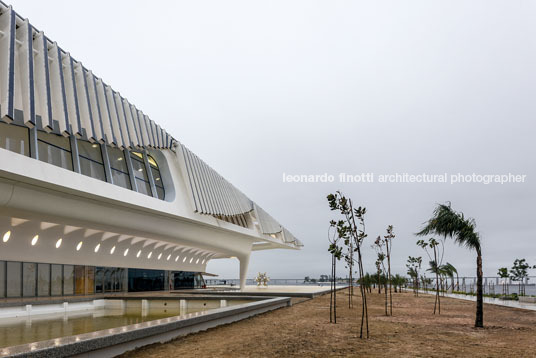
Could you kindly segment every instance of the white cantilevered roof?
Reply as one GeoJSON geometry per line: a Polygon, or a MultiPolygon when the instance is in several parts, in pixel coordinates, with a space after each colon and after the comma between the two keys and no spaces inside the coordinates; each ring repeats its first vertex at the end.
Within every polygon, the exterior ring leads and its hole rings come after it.
{"type": "MultiPolygon", "coordinates": [[[[9,6],[0,1],[0,120],[11,124],[15,119],[15,110],[22,119],[20,124],[67,136],[71,136],[124,149],[146,148],[167,149],[175,148],[179,143],[169,134],[151,119],[74,58],[32,25],[9,6]]],[[[241,215],[254,210],[263,234],[272,234],[281,232],[285,242],[301,245],[296,238],[250,199],[184,146],[180,143],[179,147],[183,155],[195,211],[202,214],[229,216],[241,215]]]]}
{"type": "Polygon", "coordinates": [[[239,190],[226,180],[196,155],[183,145],[181,143],[181,147],[188,176],[188,180],[192,195],[195,208],[197,212],[205,214],[229,216],[244,214],[253,210],[253,202],[239,190]]]}
{"type": "Polygon", "coordinates": [[[64,135],[72,135],[94,142],[106,143],[122,148],[171,148],[174,140],[167,132],[113,89],[65,51],[30,24],[28,20],[17,15],[10,5],[0,4],[0,118],[10,124],[15,118],[15,109],[21,110],[23,115],[23,123],[30,128],[37,125],[47,131],[54,131],[64,135]]]}

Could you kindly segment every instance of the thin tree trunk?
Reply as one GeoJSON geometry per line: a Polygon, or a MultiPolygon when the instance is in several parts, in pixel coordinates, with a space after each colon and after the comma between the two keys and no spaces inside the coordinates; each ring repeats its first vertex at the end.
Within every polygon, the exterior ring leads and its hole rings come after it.
{"type": "Polygon", "coordinates": [[[334,322],[333,321],[332,316],[333,318],[333,299],[334,287],[333,282],[334,284],[333,277],[333,270],[334,260],[334,256],[332,253],[331,272],[332,278],[330,284],[330,323],[334,322]]]}
{"type": "MultiPolygon", "coordinates": [[[[347,215],[347,220],[349,223],[351,218],[354,230],[353,234],[355,241],[357,251],[358,255],[358,261],[360,280],[361,282],[360,287],[362,298],[362,314],[361,321],[360,338],[363,338],[363,329],[364,321],[366,322],[366,326],[367,340],[369,336],[368,309],[367,304],[366,291],[363,285],[364,270],[363,268],[361,252],[360,248],[359,235],[357,231],[357,227],[354,215],[354,211],[351,200],[349,201],[350,211],[351,214],[350,219],[347,215]]],[[[361,221],[363,228],[363,233],[365,230],[365,225],[363,219],[361,221]]]]}
{"type": "Polygon", "coordinates": [[[353,304],[352,300],[353,292],[353,277],[352,273],[353,269],[353,243],[354,242],[350,241],[350,259],[349,270],[350,268],[349,276],[350,280],[349,297],[349,308],[352,308],[353,304]]]}
{"type": "Polygon", "coordinates": [[[387,279],[384,283],[385,287],[384,286],[385,294],[385,315],[388,316],[388,294],[387,283],[387,279]]]}
{"type": "Polygon", "coordinates": [[[387,239],[386,241],[387,260],[388,262],[388,281],[389,287],[390,307],[390,314],[392,317],[392,308],[393,304],[392,303],[392,289],[391,274],[390,255],[389,241],[387,239]]]}
{"type": "Polygon", "coordinates": [[[381,294],[381,275],[379,269],[377,273],[378,281],[377,281],[378,283],[378,294],[381,294]]]}
{"type": "MultiPolygon", "coordinates": [[[[369,329],[368,314],[368,310],[366,292],[365,290],[361,290],[362,296],[362,316],[361,327],[360,338],[363,338],[363,324],[365,320],[366,327],[366,331],[367,339],[369,338],[369,329]]],[[[360,278],[364,277],[364,271],[362,263],[362,258],[360,248],[361,247],[357,246],[358,257],[359,263],[360,278]]]]}
{"type": "Polygon", "coordinates": [[[362,299],[362,314],[361,319],[360,334],[360,338],[363,338],[363,332],[365,313],[365,306],[366,308],[365,302],[366,292],[362,284],[363,272],[361,264],[361,259],[359,251],[360,251],[358,247],[358,261],[359,259],[358,265],[359,273],[361,281],[360,288],[361,295],[362,299]]]}
{"type": "Polygon", "coordinates": [[[477,295],[476,314],[475,327],[483,327],[483,289],[482,284],[483,279],[482,262],[482,258],[481,251],[479,248],[477,251],[477,295]]]}
{"type": "Polygon", "coordinates": [[[333,289],[334,297],[334,323],[337,323],[336,306],[337,303],[336,298],[336,292],[337,294],[336,285],[336,258],[334,258],[333,272],[334,272],[333,276],[333,280],[334,290],[333,289]]]}
{"type": "Polygon", "coordinates": [[[437,253],[435,247],[434,248],[434,256],[436,264],[436,299],[434,307],[434,315],[436,311],[436,304],[437,302],[438,310],[438,314],[440,314],[441,313],[440,308],[440,304],[439,285],[439,276],[437,271],[438,269],[437,253]]]}

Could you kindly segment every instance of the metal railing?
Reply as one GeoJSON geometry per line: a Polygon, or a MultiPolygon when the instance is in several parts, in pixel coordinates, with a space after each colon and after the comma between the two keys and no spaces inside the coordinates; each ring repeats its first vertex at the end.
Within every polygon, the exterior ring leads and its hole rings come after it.
{"type": "MultiPolygon", "coordinates": [[[[287,285],[291,286],[298,285],[308,285],[319,286],[330,285],[330,281],[319,282],[317,279],[315,282],[311,281],[306,281],[302,278],[300,279],[270,279],[267,285],[287,285]]],[[[240,285],[240,279],[205,279],[206,285],[209,286],[227,286],[234,287],[240,285]]],[[[257,285],[257,282],[253,279],[246,279],[246,285],[257,285]]]]}
{"type": "MultiPolygon", "coordinates": [[[[519,295],[536,295],[536,276],[529,276],[522,282],[518,281],[514,281],[510,278],[503,278],[495,276],[490,277],[483,277],[483,288],[484,294],[497,295],[510,295],[514,294],[519,295]]],[[[439,281],[440,290],[447,292],[461,292],[475,294],[477,289],[477,277],[455,277],[454,279],[448,278],[439,281]]],[[[434,277],[427,277],[428,283],[427,281],[423,287],[422,279],[419,283],[419,288],[424,288],[429,290],[433,290],[436,289],[436,281],[434,277]]],[[[408,282],[411,286],[412,280],[408,278],[408,282]]]]}

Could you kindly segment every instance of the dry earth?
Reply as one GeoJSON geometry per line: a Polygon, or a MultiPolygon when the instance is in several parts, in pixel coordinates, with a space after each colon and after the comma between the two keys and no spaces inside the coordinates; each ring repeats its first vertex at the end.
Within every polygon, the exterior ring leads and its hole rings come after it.
{"type": "Polygon", "coordinates": [[[122,358],[133,357],[309,357],[343,356],[352,357],[536,357],[536,312],[490,305],[484,305],[485,329],[473,329],[475,306],[472,302],[443,298],[441,316],[432,314],[434,301],[433,295],[422,295],[416,298],[410,293],[394,293],[394,316],[384,317],[384,296],[376,293],[369,294],[370,340],[359,339],[360,308],[361,301],[359,296],[354,296],[354,309],[348,309],[348,294],[338,293],[337,324],[329,324],[329,294],[272,312],[253,317],[239,322],[180,338],[169,343],[152,345],[123,355],[122,358]]]}

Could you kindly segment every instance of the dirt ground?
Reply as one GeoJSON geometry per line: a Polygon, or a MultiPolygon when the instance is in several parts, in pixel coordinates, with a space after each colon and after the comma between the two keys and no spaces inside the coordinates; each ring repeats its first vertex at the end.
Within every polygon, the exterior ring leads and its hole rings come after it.
{"type": "Polygon", "coordinates": [[[484,329],[473,329],[475,306],[473,302],[441,298],[442,314],[433,316],[434,296],[422,295],[417,298],[410,293],[394,293],[393,317],[384,316],[384,296],[377,293],[369,294],[370,340],[359,339],[360,308],[361,301],[359,296],[354,296],[354,308],[349,310],[347,291],[338,293],[337,324],[329,324],[329,294],[314,299],[228,325],[180,338],[169,343],[152,345],[123,355],[122,357],[153,357],[322,357],[333,356],[366,357],[536,357],[536,312],[490,305],[484,305],[484,329]]]}

